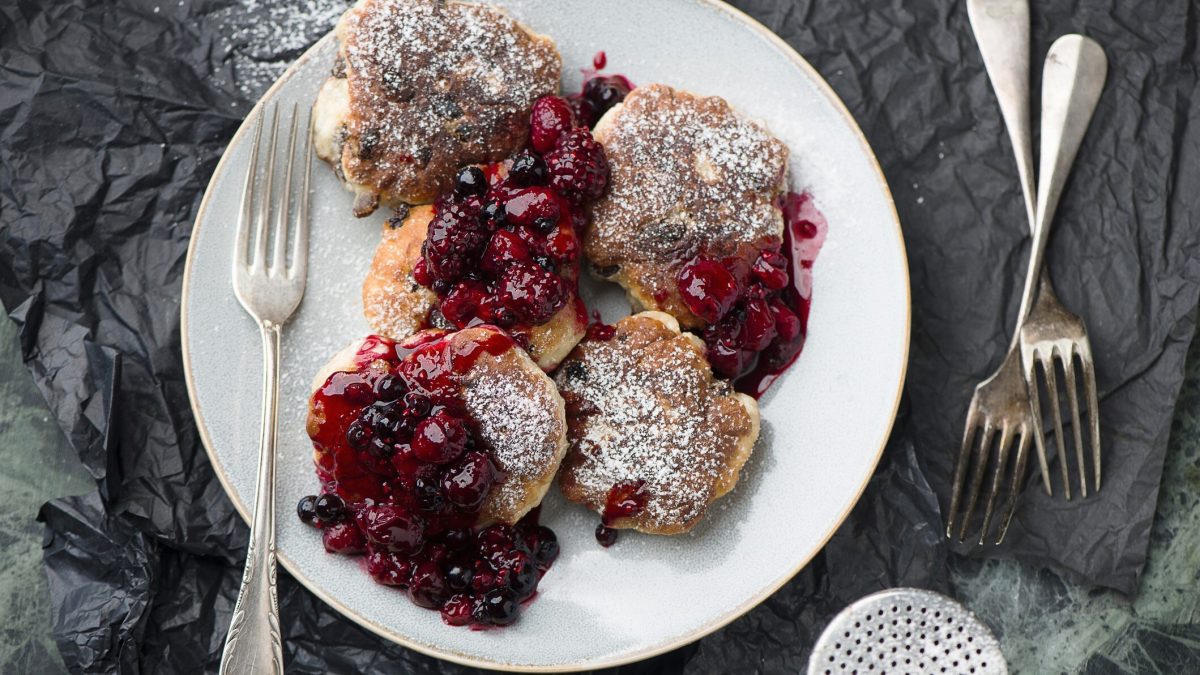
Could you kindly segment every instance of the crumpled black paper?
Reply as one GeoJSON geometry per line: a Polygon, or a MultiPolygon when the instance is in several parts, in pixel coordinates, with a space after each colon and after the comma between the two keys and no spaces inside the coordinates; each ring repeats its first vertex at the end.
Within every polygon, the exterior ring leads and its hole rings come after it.
{"type": "MultiPolygon", "coordinates": [[[[41,509],[56,635],[66,663],[74,672],[214,672],[234,600],[247,533],[213,475],[190,414],[179,355],[178,292],[195,209],[222,150],[253,101],[285,66],[332,26],[344,1],[165,0],[18,0],[0,5],[0,299],[20,327],[23,353],[47,402],[98,485],[93,495],[55,500],[41,509]]],[[[961,1],[877,2],[870,0],[741,0],[737,4],[798,48],[827,78],[860,122],[889,178],[904,228],[912,273],[914,336],[905,401],[884,460],[859,504],[822,553],[790,583],[746,616],[700,642],[618,672],[803,672],[810,647],[830,616],[861,595],[889,586],[912,585],[948,591],[947,550],[940,532],[949,474],[971,388],[999,363],[1010,333],[1029,242],[1013,162],[961,1]]],[[[1049,264],[1063,302],[1087,320],[1098,365],[1106,472],[1104,491],[1087,501],[1046,501],[1031,484],[1006,545],[974,553],[1042,563],[1088,584],[1134,593],[1145,556],[1171,418],[1195,324],[1200,276],[1200,162],[1195,114],[1197,18],[1188,0],[1130,3],[1113,0],[1033,2],[1035,64],[1058,34],[1083,31],[1103,44],[1110,59],[1109,80],[1063,201],[1051,241],[1049,264]]],[[[458,673],[470,671],[389,644],[345,619],[282,573],[280,597],[288,672],[458,673]]]]}

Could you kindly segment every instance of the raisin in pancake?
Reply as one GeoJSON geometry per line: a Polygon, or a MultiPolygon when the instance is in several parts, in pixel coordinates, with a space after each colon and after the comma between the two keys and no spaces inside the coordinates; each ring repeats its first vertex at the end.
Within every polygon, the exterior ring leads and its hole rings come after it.
{"type": "Polygon", "coordinates": [[[562,60],[551,38],[533,34],[501,10],[489,6],[446,0],[361,0],[340,19],[336,32],[340,47],[332,76],[323,84],[314,107],[315,144],[318,156],[330,163],[348,188],[356,194],[355,215],[368,216],[379,204],[426,203],[451,187],[454,172],[463,165],[500,159],[520,148],[527,138],[529,110],[538,97],[558,91],[562,60]]]}
{"type": "MultiPolygon", "coordinates": [[[[364,281],[362,294],[365,317],[374,332],[393,339],[406,338],[427,325],[431,312],[438,302],[433,291],[417,283],[412,275],[413,268],[421,256],[421,250],[433,212],[432,206],[412,207],[398,225],[395,219],[386,224],[369,272],[364,281]]],[[[586,314],[579,311],[577,297],[572,297],[550,320],[541,325],[521,328],[528,340],[528,351],[539,366],[548,371],[556,367],[585,334],[587,326],[586,314]]]]}
{"type": "MultiPolygon", "coordinates": [[[[491,489],[480,512],[478,524],[514,523],[540,503],[550,485],[567,449],[564,403],[552,380],[535,365],[525,352],[514,345],[498,355],[483,350],[466,372],[456,374],[460,392],[475,436],[486,448],[501,476],[491,489]]],[[[356,358],[363,361],[359,351],[365,342],[359,339],[341,351],[322,367],[313,382],[313,392],[319,390],[334,372],[356,370],[356,358]]],[[[400,344],[416,344],[432,333],[444,333],[444,349],[462,352],[471,348],[471,343],[485,341],[497,329],[480,327],[449,333],[435,330],[400,344]]],[[[311,435],[315,424],[322,424],[321,412],[310,407],[309,424],[311,435]]],[[[316,450],[314,458],[319,467],[323,465],[321,450],[316,450]]]]}
{"type": "Polygon", "coordinates": [[[661,310],[677,318],[685,328],[701,328],[705,323],[688,310],[678,293],[677,276],[681,265],[699,253],[715,258],[736,256],[752,263],[762,248],[779,247],[783,231],[783,217],[777,202],[785,186],[788,151],[785,145],[756,123],[741,117],[720,97],[703,97],[657,84],[637,88],[600,120],[593,135],[604,145],[611,171],[608,192],[593,208],[593,223],[584,238],[584,249],[597,275],[622,284],[636,307],[661,310]]]}
{"type": "Polygon", "coordinates": [[[678,534],[692,529],[703,517],[710,503],[733,488],[759,434],[758,404],[750,397],[733,391],[727,381],[714,379],[704,356],[704,345],[693,335],[680,332],[679,323],[662,312],[644,312],[618,321],[612,339],[587,339],[573,351],[555,377],[567,405],[571,448],[560,474],[560,486],[566,498],[603,513],[611,489],[618,485],[638,484],[646,503],[639,513],[610,521],[608,526],[658,534],[678,534]]]}

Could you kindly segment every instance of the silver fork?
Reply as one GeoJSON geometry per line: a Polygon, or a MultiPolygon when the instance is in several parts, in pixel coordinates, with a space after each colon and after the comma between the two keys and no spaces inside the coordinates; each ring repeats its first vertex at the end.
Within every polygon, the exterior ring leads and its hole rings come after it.
{"type": "MultiPolygon", "coordinates": [[[[977,386],[968,410],[961,448],[955,467],[946,533],[951,538],[965,539],[988,467],[992,467],[989,489],[978,543],[986,543],[999,496],[1005,488],[1005,473],[1014,442],[1017,448],[1008,477],[1005,510],[994,544],[1002,541],[1010,524],[1027,464],[1030,440],[1037,436],[1040,426],[1033,413],[1030,395],[1023,378],[1018,347],[1019,331],[1038,283],[1049,221],[1035,218],[1028,88],[1029,54],[1029,12],[1026,0],[968,0],[968,13],[991,80],[999,98],[1003,118],[1017,156],[1018,172],[1033,229],[1033,249],[1012,342],[999,370],[977,386]],[[992,447],[998,433],[1000,437],[993,457],[992,447]]],[[[1043,124],[1043,140],[1048,134],[1062,138],[1049,146],[1063,153],[1069,151],[1066,166],[1074,156],[1095,102],[1087,107],[1083,125],[1072,125],[1080,111],[1074,86],[1043,89],[1043,105],[1069,112],[1061,128],[1043,124]]],[[[1061,67],[1061,56],[1052,49],[1047,62],[1047,71],[1061,67]]],[[[1050,178],[1060,183],[1048,188],[1058,194],[1066,172],[1052,172],[1050,178]]],[[[1044,477],[1048,475],[1044,454],[1040,455],[1044,477]]]]}
{"type": "MultiPolygon", "coordinates": [[[[1056,373],[1056,362],[1062,368],[1075,445],[1081,496],[1087,497],[1087,477],[1074,361],[1078,356],[1083,374],[1083,387],[1087,405],[1095,490],[1099,491],[1101,479],[1098,397],[1090,342],[1082,319],[1068,311],[1056,298],[1048,274],[1043,274],[1040,292],[1020,330],[1019,339],[1025,379],[1030,393],[1037,448],[1046,493],[1053,494],[1047,465],[1037,371],[1041,367],[1055,427],[1055,436],[1065,498],[1072,499],[1056,373]]],[[[1042,114],[1042,144],[1037,221],[1046,223],[1040,235],[1044,238],[1055,213],[1063,186],[1106,79],[1107,63],[1103,50],[1095,41],[1079,35],[1068,35],[1058,39],[1051,48],[1043,78],[1043,90],[1073,86],[1076,94],[1069,100],[1051,99],[1048,104],[1044,96],[1042,114]],[[1057,68],[1049,60],[1069,53],[1073,55],[1057,68]],[[1068,124],[1076,126],[1063,134],[1047,133],[1047,129],[1064,129],[1068,124]],[[1051,104],[1065,103],[1072,107],[1051,104]]]]}
{"type": "Polygon", "coordinates": [[[307,127],[302,182],[296,203],[290,210],[299,108],[293,106],[288,144],[286,174],[278,200],[273,191],[279,116],[277,107],[273,108],[265,171],[260,186],[255,185],[266,109],[259,111],[238,221],[233,266],[233,284],[236,297],[258,324],[261,333],[264,362],[261,436],[255,503],[243,579],[224,647],[219,672],[223,675],[284,672],[277,600],[274,507],[275,452],[281,329],[300,304],[305,289],[308,249],[308,200],[311,169],[311,113],[307,127]],[[289,230],[293,230],[291,262],[287,259],[289,230]]]}

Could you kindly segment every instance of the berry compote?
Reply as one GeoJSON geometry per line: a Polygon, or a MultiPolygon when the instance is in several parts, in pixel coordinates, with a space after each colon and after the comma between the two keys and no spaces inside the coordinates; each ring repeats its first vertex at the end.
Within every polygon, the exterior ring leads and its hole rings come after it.
{"type": "Polygon", "coordinates": [[[365,568],[377,583],[403,589],[415,605],[439,610],[445,623],[483,628],[510,624],[518,618],[519,604],[533,597],[540,579],[558,556],[557,538],[550,529],[538,525],[536,509],[514,525],[496,524],[478,529],[479,513],[494,483],[503,479],[488,448],[478,439],[459,392],[459,378],[482,353],[500,354],[514,347],[514,341],[500,330],[490,329],[486,338],[461,345],[451,342],[445,332],[427,331],[399,344],[374,335],[361,342],[350,369],[331,374],[312,397],[307,429],[313,441],[321,494],[304,497],[296,507],[300,520],[321,530],[327,552],[365,556],[365,568]]]}
{"type": "Polygon", "coordinates": [[[581,251],[579,235],[588,222],[587,206],[604,193],[610,171],[603,147],[594,140],[586,124],[581,124],[566,98],[545,95],[532,105],[529,147],[505,162],[463,168],[456,177],[454,190],[437,198],[420,259],[414,269],[414,279],[439,295],[433,324],[461,328],[486,323],[506,329],[523,346],[529,346],[529,328],[545,324],[570,303],[586,324],[586,311],[577,293],[581,251]]]}
{"type": "Polygon", "coordinates": [[[611,488],[606,498],[606,502],[600,522],[595,531],[595,539],[606,548],[615,543],[618,533],[612,526],[618,519],[634,517],[644,510],[649,497],[645,489],[645,481],[641,480],[625,481],[618,483],[611,488]]]}
{"type": "MultiPolygon", "coordinates": [[[[580,123],[590,127],[594,126],[607,111],[622,101],[635,86],[623,75],[600,75],[592,71],[591,76],[587,77],[580,93],[569,95],[567,99],[580,123]]],[[[599,52],[593,63],[597,70],[603,68],[607,60],[603,52],[599,52]]]]}
{"type": "Polygon", "coordinates": [[[811,268],[825,236],[826,224],[808,194],[787,193],[779,200],[785,223],[783,240],[762,242],[755,259],[749,262],[743,257],[715,258],[700,253],[686,262],[677,275],[678,290],[689,310],[708,324],[702,333],[710,363],[716,375],[734,380],[736,390],[758,397],[795,360],[804,344],[811,297],[811,268]]]}

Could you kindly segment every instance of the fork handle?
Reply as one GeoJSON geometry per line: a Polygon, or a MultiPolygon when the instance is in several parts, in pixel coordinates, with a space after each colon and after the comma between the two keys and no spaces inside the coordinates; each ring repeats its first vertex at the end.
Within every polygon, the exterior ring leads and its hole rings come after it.
{"type": "Polygon", "coordinates": [[[1101,94],[1107,74],[1107,61],[1103,50],[1098,43],[1082,35],[1070,34],[1061,37],[1053,43],[1047,55],[1043,72],[1041,122],[1041,149],[1036,217],[1033,230],[1033,242],[1018,319],[1018,331],[1034,300],[1050,227],[1071,168],[1101,94]]]}
{"type": "Polygon", "coordinates": [[[260,322],[264,362],[262,410],[262,424],[256,495],[245,568],[231,624],[226,637],[219,671],[221,675],[283,673],[282,649],[277,599],[274,505],[276,427],[279,379],[281,326],[270,322],[260,322]]]}

